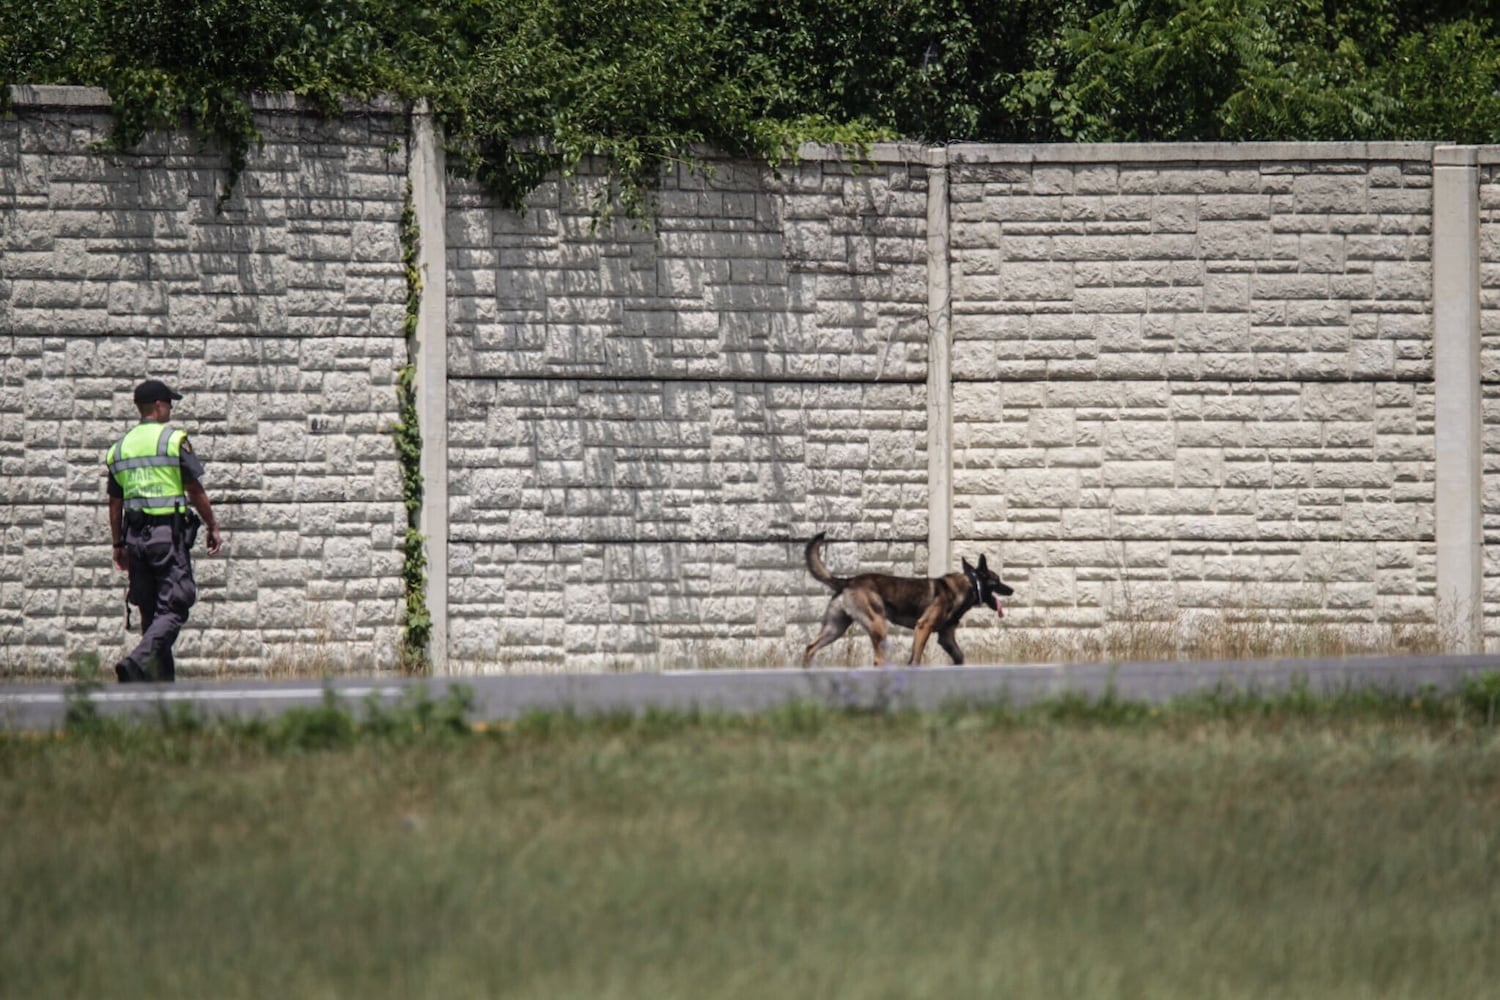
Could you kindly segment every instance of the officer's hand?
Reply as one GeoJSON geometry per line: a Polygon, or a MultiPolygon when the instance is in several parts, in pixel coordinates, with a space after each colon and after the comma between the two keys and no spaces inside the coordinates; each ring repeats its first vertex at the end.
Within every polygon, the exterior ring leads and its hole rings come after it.
{"type": "Polygon", "coordinates": [[[124,546],[113,548],[113,562],[116,569],[123,572],[128,571],[129,562],[128,551],[124,546]]]}
{"type": "Polygon", "coordinates": [[[210,556],[217,555],[221,549],[222,545],[222,537],[217,525],[209,528],[207,534],[207,551],[210,556]]]}

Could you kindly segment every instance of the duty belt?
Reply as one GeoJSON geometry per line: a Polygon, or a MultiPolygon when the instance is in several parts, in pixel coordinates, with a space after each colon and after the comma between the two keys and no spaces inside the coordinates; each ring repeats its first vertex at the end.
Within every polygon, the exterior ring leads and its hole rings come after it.
{"type": "Polygon", "coordinates": [[[180,522],[181,514],[176,512],[169,514],[149,514],[138,511],[126,511],[125,516],[125,524],[129,527],[175,526],[180,522]]]}

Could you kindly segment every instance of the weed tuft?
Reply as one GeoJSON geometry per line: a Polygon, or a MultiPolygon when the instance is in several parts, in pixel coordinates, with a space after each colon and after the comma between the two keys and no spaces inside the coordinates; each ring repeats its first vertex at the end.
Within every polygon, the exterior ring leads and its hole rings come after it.
{"type": "Polygon", "coordinates": [[[332,688],[325,688],[320,706],[291,708],[272,718],[213,717],[186,703],[158,702],[151,713],[136,717],[102,715],[94,698],[98,683],[79,682],[67,691],[63,734],[73,741],[120,750],[140,750],[181,759],[205,746],[226,745],[270,755],[336,751],[370,743],[400,746],[451,742],[473,734],[474,691],[463,685],[453,685],[441,699],[434,699],[424,687],[410,689],[395,705],[385,706],[374,695],[363,703],[362,710],[340,699],[332,688]]]}
{"type": "Polygon", "coordinates": [[[1466,679],[1461,689],[1461,698],[1465,707],[1476,714],[1485,726],[1491,728],[1495,726],[1500,705],[1500,672],[1491,671],[1466,679]]]}

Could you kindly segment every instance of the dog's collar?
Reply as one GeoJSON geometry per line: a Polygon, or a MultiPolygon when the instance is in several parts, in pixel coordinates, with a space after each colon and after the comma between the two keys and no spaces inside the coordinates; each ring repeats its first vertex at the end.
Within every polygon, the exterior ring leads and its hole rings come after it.
{"type": "Polygon", "coordinates": [[[970,598],[975,604],[982,603],[983,588],[976,570],[965,565],[963,572],[970,584],[970,598]]]}
{"type": "Polygon", "coordinates": [[[992,595],[990,600],[986,599],[987,590],[984,586],[977,569],[965,566],[963,571],[970,584],[970,594],[967,603],[967,607],[980,606],[988,607],[999,612],[998,595],[992,595]]]}

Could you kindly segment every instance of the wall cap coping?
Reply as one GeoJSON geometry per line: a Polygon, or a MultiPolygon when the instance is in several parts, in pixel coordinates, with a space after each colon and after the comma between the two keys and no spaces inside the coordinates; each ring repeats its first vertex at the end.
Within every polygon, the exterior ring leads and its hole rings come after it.
{"type": "Polygon", "coordinates": [[[1440,167],[1472,167],[1478,165],[1480,148],[1469,146],[1437,146],[1433,152],[1433,165],[1440,167]]]}
{"type": "Polygon", "coordinates": [[[9,97],[13,107],[50,107],[68,109],[99,108],[108,109],[113,104],[105,89],[94,87],[48,85],[10,85],[9,97]]]}
{"type": "MultiPolygon", "coordinates": [[[[10,102],[16,108],[107,111],[112,108],[112,99],[104,88],[88,86],[19,84],[9,86],[10,102]]],[[[253,92],[249,101],[253,110],[274,114],[298,114],[318,111],[317,105],[311,100],[289,92],[253,92]]],[[[405,100],[392,95],[381,95],[368,99],[346,99],[341,102],[345,114],[391,114],[404,112],[408,107],[405,100]]]]}
{"type": "Polygon", "coordinates": [[[1430,162],[1436,142],[1310,142],[1177,142],[1147,143],[1045,143],[1011,144],[959,143],[948,147],[950,161],[956,163],[1055,163],[1059,164],[1120,163],[1145,164],[1298,160],[1406,160],[1430,162]]]}
{"type": "MultiPolygon", "coordinates": [[[[1407,141],[1339,142],[1307,142],[959,143],[932,145],[913,142],[877,142],[861,150],[847,144],[801,143],[795,158],[814,162],[843,161],[898,165],[985,164],[1186,164],[1212,162],[1235,163],[1275,161],[1383,160],[1416,161],[1445,165],[1500,164],[1500,146],[1463,146],[1407,141]]],[[[113,102],[104,88],[87,86],[19,84],[8,87],[12,108],[109,111],[113,102]]],[[[319,111],[313,101],[289,92],[255,92],[249,99],[254,110],[272,114],[299,114],[319,111]]],[[[342,103],[345,114],[395,114],[410,111],[408,101],[393,95],[380,95],[366,99],[345,99],[342,103]]],[[[695,147],[694,154],[707,159],[736,159],[709,147],[695,147]]]]}

